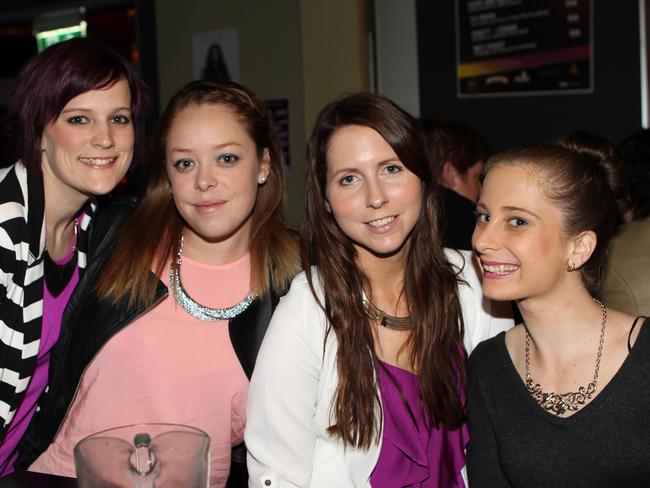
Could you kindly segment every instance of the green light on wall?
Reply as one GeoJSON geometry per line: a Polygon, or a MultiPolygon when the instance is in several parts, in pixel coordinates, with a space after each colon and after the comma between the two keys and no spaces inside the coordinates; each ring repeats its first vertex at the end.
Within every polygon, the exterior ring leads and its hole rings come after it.
{"type": "Polygon", "coordinates": [[[36,33],[37,47],[39,53],[48,47],[55,44],[72,38],[82,37],[86,37],[86,27],[87,25],[85,21],[82,21],[77,25],[39,32],[36,33]]]}

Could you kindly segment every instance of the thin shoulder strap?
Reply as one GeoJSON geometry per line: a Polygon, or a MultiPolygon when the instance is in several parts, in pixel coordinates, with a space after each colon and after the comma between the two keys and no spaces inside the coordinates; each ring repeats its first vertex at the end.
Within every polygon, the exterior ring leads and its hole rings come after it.
{"type": "Polygon", "coordinates": [[[641,318],[645,319],[646,317],[641,316],[637,316],[632,325],[628,336],[628,352],[630,352],[632,348],[631,342],[631,338],[634,330],[635,329],[638,322],[641,318]]]}

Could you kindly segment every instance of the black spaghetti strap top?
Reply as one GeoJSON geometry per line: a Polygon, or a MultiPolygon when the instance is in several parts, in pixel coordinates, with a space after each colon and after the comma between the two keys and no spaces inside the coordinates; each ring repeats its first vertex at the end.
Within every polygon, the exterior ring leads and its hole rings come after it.
{"type": "Polygon", "coordinates": [[[628,352],[630,352],[632,348],[631,341],[631,337],[636,326],[638,322],[641,318],[645,319],[646,317],[641,316],[637,316],[632,325],[628,336],[628,352]]]}

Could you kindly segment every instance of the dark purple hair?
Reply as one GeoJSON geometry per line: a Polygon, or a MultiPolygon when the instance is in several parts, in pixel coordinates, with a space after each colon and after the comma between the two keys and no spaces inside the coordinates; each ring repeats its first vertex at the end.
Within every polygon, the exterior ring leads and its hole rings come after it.
{"type": "MultiPolygon", "coordinates": [[[[21,158],[24,165],[31,172],[41,172],[41,139],[45,127],[57,118],[67,103],[73,98],[88,91],[108,88],[122,79],[128,81],[131,97],[131,108],[136,142],[141,138],[140,132],[149,100],[147,87],[137,74],[130,63],[114,51],[97,41],[89,38],[76,38],[49,47],[41,53],[27,61],[19,73],[8,106],[10,118],[16,137],[16,156],[21,158]]],[[[140,145],[136,143],[134,150],[138,150],[140,145]]]]}

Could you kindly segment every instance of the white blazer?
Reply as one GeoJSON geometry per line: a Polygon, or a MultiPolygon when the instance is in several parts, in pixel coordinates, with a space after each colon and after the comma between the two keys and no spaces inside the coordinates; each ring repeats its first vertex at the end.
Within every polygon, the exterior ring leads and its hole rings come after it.
{"type": "MultiPolygon", "coordinates": [[[[337,343],[335,334],[331,333],[324,348],[326,325],[325,316],[313,297],[305,276],[302,272],[293,281],[289,292],[281,300],[273,316],[260,350],[250,384],[245,439],[248,450],[249,487],[271,488],[300,487],[325,488],[370,487],[369,479],[379,456],[382,438],[367,450],[350,447],[344,450],[342,442],[327,433],[327,428],[332,425],[331,408],[338,380],[336,361],[337,343]]],[[[459,284],[459,294],[465,326],[464,344],[468,353],[481,341],[511,327],[513,321],[508,318],[495,318],[491,313],[491,302],[483,298],[479,280],[472,263],[470,253],[446,250],[447,260],[459,268],[464,268],[461,277],[467,284],[459,284]]],[[[314,284],[318,294],[322,297],[316,268],[313,268],[314,284]]]]}

